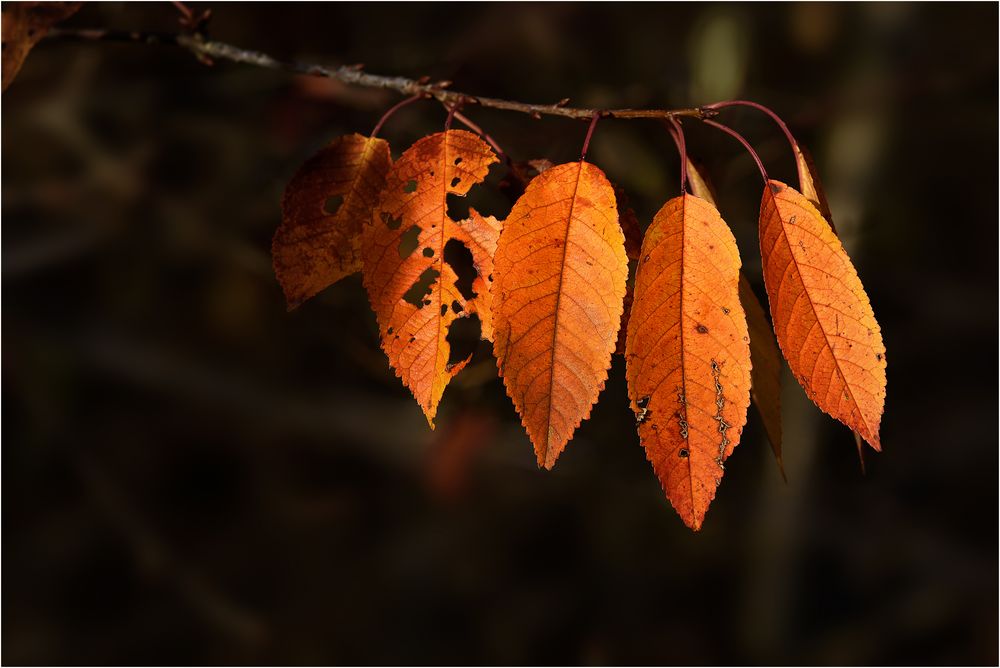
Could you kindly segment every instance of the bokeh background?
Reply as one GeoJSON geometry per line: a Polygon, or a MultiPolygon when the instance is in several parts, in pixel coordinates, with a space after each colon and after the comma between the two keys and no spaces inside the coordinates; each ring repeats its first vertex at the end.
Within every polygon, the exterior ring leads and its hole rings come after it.
{"type": "MultiPolygon", "coordinates": [[[[212,5],[211,37],[283,57],[334,64],[364,63],[370,72],[450,79],[457,90],[528,101],[571,99],[580,106],[684,106],[743,96],[776,108],[816,157],[839,230],[871,297],[888,348],[888,395],[880,455],[867,451],[862,476],[851,432],[821,414],[787,374],[784,395],[786,485],[753,414],[701,533],[690,533],[667,503],[638,443],[617,357],[601,400],[551,473],[538,470],[485,343],[447,390],[433,434],[379,351],[376,326],[358,277],[344,280],[289,315],[269,265],[282,187],[305,157],[338,134],[368,131],[399,96],[225,62],[209,68],[171,47],[43,41],[2,100],[3,659],[5,663],[238,663],[996,664],[998,660],[997,249],[998,7],[994,4],[226,4],[212,5]]],[[[607,120],[598,125],[589,157],[625,188],[644,225],[677,188],[677,157],[667,133],[655,123],[607,120]]],[[[688,146],[714,179],[752,281],[762,293],[754,231],[761,186],[753,163],[729,137],[688,122],[688,146]]],[[[471,108],[470,114],[516,159],[574,159],[586,124],[471,108]]],[[[175,30],[178,13],[167,4],[88,3],[66,26],[175,30]]],[[[775,126],[751,110],[730,110],[724,118],[751,138],[774,177],[794,179],[788,145],[775,126]]],[[[444,123],[441,107],[426,101],[402,110],[383,130],[397,153],[444,123]]],[[[487,212],[503,215],[512,203],[488,186],[477,197],[487,212]]]]}

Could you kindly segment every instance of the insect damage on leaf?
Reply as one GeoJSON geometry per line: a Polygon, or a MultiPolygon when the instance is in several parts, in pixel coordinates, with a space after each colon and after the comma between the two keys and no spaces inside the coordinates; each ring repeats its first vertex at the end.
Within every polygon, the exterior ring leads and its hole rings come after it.
{"type": "Polygon", "coordinates": [[[447,215],[447,195],[465,195],[473,185],[481,182],[497,158],[488,144],[469,132],[452,129],[423,138],[409,148],[389,170],[382,195],[362,236],[363,280],[379,324],[382,346],[395,372],[418,401],[431,427],[446,385],[469,361],[450,361],[449,327],[456,319],[476,315],[480,319],[483,339],[492,337],[489,278],[493,271],[493,257],[502,225],[494,217],[483,217],[471,209],[469,218],[457,222],[447,215]],[[477,275],[472,284],[472,297],[464,296],[458,286],[459,277],[445,255],[448,242],[462,243],[471,253],[477,275]]]}
{"type": "Polygon", "coordinates": [[[533,179],[505,222],[497,249],[495,264],[494,304],[495,354],[507,390],[532,441],[539,465],[550,469],[582,420],[587,418],[604,384],[621,321],[628,264],[613,189],[601,170],[593,165],[583,161],[554,166],[533,179]]]}
{"type": "Polygon", "coordinates": [[[880,330],[868,298],[855,269],[839,240],[814,205],[796,190],[772,180],[764,190],[760,213],[760,244],[772,319],[780,348],[794,375],[812,401],[822,410],[857,432],[876,450],[880,450],[879,429],[885,399],[886,377],[885,351],[880,330]]]}
{"type": "Polygon", "coordinates": [[[361,269],[361,232],[370,220],[391,163],[388,143],[381,139],[354,134],[337,138],[306,161],[289,182],[282,199],[282,222],[272,241],[272,257],[275,274],[284,291],[289,309],[293,309],[333,283],[361,269]]]}
{"type": "Polygon", "coordinates": [[[750,355],[746,322],[738,295],[740,260],[734,237],[716,209],[705,200],[686,194],[667,202],[655,217],[644,239],[635,285],[626,344],[626,378],[642,445],[668,498],[687,526],[698,531],[723,475],[725,461],[739,442],[750,399],[750,355]]]}

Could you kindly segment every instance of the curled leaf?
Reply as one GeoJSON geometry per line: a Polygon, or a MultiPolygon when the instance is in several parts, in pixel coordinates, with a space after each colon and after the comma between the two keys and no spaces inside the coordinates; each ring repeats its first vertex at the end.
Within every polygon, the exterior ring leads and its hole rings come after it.
{"type": "Polygon", "coordinates": [[[822,410],[857,432],[875,449],[880,450],[879,427],[884,406],[886,382],[885,350],[880,330],[868,298],[855,269],[841,243],[815,206],[796,190],[773,179],[765,186],[760,213],[760,240],[765,282],[775,331],[779,345],[794,375],[812,401],[822,410]]]}
{"type": "Polygon", "coordinates": [[[619,226],[614,191],[600,168],[583,161],[555,166],[533,179],[505,222],[495,257],[494,310],[494,349],[503,381],[533,444],[539,465],[550,469],[582,420],[587,418],[605,382],[622,317],[627,270],[623,233],[619,226]]]}
{"type": "Polygon", "coordinates": [[[636,415],[640,440],[670,502],[688,527],[698,531],[724,473],[724,463],[739,442],[750,399],[750,354],[746,322],[738,293],[740,260],[734,237],[713,204],[687,193],[666,203],[647,230],[637,273],[626,347],[626,373],[629,397],[636,415]]]}
{"type": "Polygon", "coordinates": [[[328,286],[361,269],[361,232],[371,219],[372,211],[382,190],[391,161],[388,143],[382,139],[353,134],[337,138],[306,161],[289,182],[282,199],[282,222],[275,234],[272,244],[272,257],[275,274],[284,291],[289,309],[293,309],[328,286]]]}
{"type": "Polygon", "coordinates": [[[484,218],[472,210],[469,218],[458,222],[447,216],[447,195],[464,196],[473,185],[481,182],[497,158],[490,146],[473,134],[458,129],[427,136],[410,147],[390,169],[382,195],[362,238],[364,283],[378,320],[382,345],[395,371],[420,404],[431,427],[443,392],[451,378],[465,366],[467,360],[450,360],[451,348],[447,338],[450,326],[456,319],[478,314],[484,336],[490,336],[490,293],[487,283],[492,272],[492,255],[502,225],[493,217],[484,218]],[[456,271],[444,256],[449,243],[466,247],[471,254],[477,274],[470,290],[462,291],[456,271]]]}

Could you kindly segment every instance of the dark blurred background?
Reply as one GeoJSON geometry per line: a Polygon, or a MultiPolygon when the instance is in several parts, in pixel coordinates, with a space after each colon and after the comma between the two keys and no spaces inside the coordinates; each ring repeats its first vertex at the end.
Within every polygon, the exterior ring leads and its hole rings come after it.
{"type": "MultiPolygon", "coordinates": [[[[851,433],[816,410],[787,373],[784,386],[785,485],[753,413],[701,533],[688,531],[665,500],[636,437],[617,356],[606,391],[552,472],[540,471],[485,344],[447,390],[434,433],[383,357],[359,277],[344,280],[289,315],[269,265],[282,188],[303,159],[337,134],[369,130],[397,95],[229,63],[206,67],[181,50],[125,44],[42,42],[3,98],[3,614],[3,663],[647,663],[996,664],[998,660],[997,251],[997,4],[948,4],[233,4],[212,5],[211,37],[282,57],[334,64],[364,63],[370,72],[449,79],[461,91],[543,103],[570,97],[578,106],[684,106],[743,96],[774,107],[815,155],[837,226],[870,295],[888,350],[888,394],[880,455],[867,450],[863,476],[851,433]]],[[[589,157],[625,188],[644,225],[677,188],[677,156],[667,133],[654,122],[600,122],[589,157]]],[[[688,122],[688,147],[713,177],[751,278],[761,290],[755,228],[761,185],[753,163],[729,137],[688,122]]],[[[468,112],[516,159],[575,159],[586,124],[472,108],[468,112]]],[[[167,4],[86,4],[67,26],[175,30],[178,14],[167,4]]],[[[790,151],[778,129],[756,111],[734,109],[724,118],[752,139],[773,176],[794,183],[790,151]]],[[[383,130],[397,154],[423,135],[441,129],[445,113],[426,101],[401,111],[383,130]]],[[[480,205],[502,216],[512,203],[484,187],[480,205]]]]}

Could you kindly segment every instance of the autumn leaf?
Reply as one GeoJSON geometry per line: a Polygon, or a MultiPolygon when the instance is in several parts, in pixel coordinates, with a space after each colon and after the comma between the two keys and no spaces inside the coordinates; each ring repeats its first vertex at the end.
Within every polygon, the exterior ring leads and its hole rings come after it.
{"type": "Polygon", "coordinates": [[[6,90],[20,70],[26,57],[35,44],[42,39],[53,25],[67,18],[76,12],[83,3],[77,2],[3,2],[2,7],[2,91],[6,90]]]}
{"type": "Polygon", "coordinates": [[[282,222],[273,239],[272,255],[275,274],[283,289],[290,310],[342,278],[361,270],[361,232],[371,219],[372,211],[382,191],[391,162],[388,142],[382,139],[352,134],[335,139],[305,162],[286,187],[282,201],[282,222]]]}
{"type": "Polygon", "coordinates": [[[612,187],[600,168],[582,161],[551,167],[531,182],[506,219],[495,256],[494,311],[494,350],[505,385],[533,444],[539,465],[551,469],[578,425],[587,418],[603,387],[621,320],[627,275],[627,260],[612,187]]]}
{"type": "Polygon", "coordinates": [[[502,224],[471,210],[469,219],[454,222],[447,214],[447,195],[465,195],[473,185],[481,182],[497,158],[489,146],[475,135],[461,130],[450,130],[423,138],[410,147],[389,170],[384,191],[362,236],[362,246],[364,283],[379,324],[382,347],[396,373],[418,401],[432,429],[438,404],[448,383],[469,361],[450,361],[449,327],[456,319],[478,313],[484,338],[491,336],[488,277],[493,273],[492,259],[502,224]],[[449,242],[463,245],[471,252],[477,275],[470,294],[463,294],[457,283],[459,277],[445,258],[445,249],[449,242]]]}
{"type": "Polygon", "coordinates": [[[841,243],[815,206],[796,190],[773,179],[765,186],[760,213],[760,240],[765,280],[775,332],[782,351],[794,375],[812,401],[822,410],[857,432],[876,450],[880,450],[879,429],[885,398],[885,352],[880,329],[858,275],[841,243]]]}
{"type": "Polygon", "coordinates": [[[687,526],[698,531],[724,473],[724,463],[739,442],[750,400],[750,356],[747,327],[738,292],[740,260],[734,237],[714,206],[701,198],[685,194],[666,203],[647,230],[637,274],[626,348],[626,373],[629,395],[643,446],[669,500],[687,526]]]}
{"type": "MultiPolygon", "coordinates": [[[[739,298],[746,316],[750,339],[751,371],[751,399],[759,415],[782,477],[786,479],[783,463],[780,395],[781,355],[772,329],[764,309],[741,269],[739,285],[739,298]]],[[[694,195],[703,199],[715,206],[715,197],[711,184],[704,175],[703,168],[690,159],[687,165],[688,183],[694,195]]]]}

